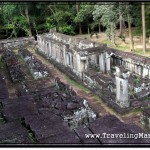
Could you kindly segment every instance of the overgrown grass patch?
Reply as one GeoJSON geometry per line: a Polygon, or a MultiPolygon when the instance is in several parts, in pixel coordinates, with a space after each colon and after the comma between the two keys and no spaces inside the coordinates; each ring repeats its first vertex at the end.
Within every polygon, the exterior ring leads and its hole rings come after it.
{"type": "Polygon", "coordinates": [[[91,94],[91,91],[78,83],[75,81],[71,79],[65,75],[65,80],[66,78],[67,82],[76,87],[80,89],[89,94],[90,92],[91,94]]]}
{"type": "Polygon", "coordinates": [[[116,48],[120,50],[127,51],[129,50],[129,45],[123,45],[120,44],[116,45],[116,48]]]}
{"type": "Polygon", "coordinates": [[[150,57],[150,49],[148,49],[147,48],[146,53],[144,53],[142,48],[137,48],[134,50],[135,54],[138,54],[144,56],[150,57]]]}

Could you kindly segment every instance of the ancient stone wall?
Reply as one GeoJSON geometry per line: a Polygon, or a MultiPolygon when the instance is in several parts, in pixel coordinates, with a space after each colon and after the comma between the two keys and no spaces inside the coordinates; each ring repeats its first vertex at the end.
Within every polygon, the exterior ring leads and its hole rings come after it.
{"type": "Polygon", "coordinates": [[[108,47],[104,44],[99,44],[85,40],[66,35],[61,34],[56,32],[52,32],[44,34],[37,36],[38,50],[42,55],[44,55],[59,68],[69,75],[75,79],[80,79],[84,85],[91,89],[97,93],[103,93],[102,96],[113,102],[112,106],[116,104],[123,108],[132,106],[135,102],[137,97],[140,99],[148,96],[147,91],[144,89],[148,90],[150,81],[149,79],[150,75],[149,71],[149,65],[150,59],[146,57],[140,56],[130,53],[124,52],[108,47]],[[123,93],[121,93],[120,79],[122,82],[123,93]],[[141,91],[141,96],[139,97],[138,95],[141,91]],[[145,82],[146,79],[148,84],[144,84],[145,82]],[[118,73],[119,77],[116,77],[118,73]],[[118,67],[118,69],[115,68],[118,67]]]}
{"type": "Polygon", "coordinates": [[[34,37],[20,37],[22,38],[18,38],[10,39],[0,40],[0,50],[3,49],[1,50],[6,49],[10,49],[17,48],[15,49],[19,48],[29,45],[34,45],[35,44],[35,40],[34,37]]]}

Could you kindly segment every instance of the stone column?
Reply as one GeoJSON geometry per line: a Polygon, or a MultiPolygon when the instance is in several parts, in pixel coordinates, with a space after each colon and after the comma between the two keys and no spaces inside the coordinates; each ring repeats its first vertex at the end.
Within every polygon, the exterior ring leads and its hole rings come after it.
{"type": "Polygon", "coordinates": [[[107,52],[106,54],[106,71],[109,72],[110,70],[110,56],[107,52]]]}
{"type": "Polygon", "coordinates": [[[49,42],[49,57],[51,57],[51,42],[49,42]]]}
{"type": "Polygon", "coordinates": [[[126,79],[121,78],[116,76],[116,102],[119,106],[124,108],[125,107],[129,107],[128,92],[128,80],[126,79]]]}
{"type": "Polygon", "coordinates": [[[78,73],[80,77],[82,77],[81,68],[81,63],[80,56],[77,52],[76,56],[77,66],[77,75],[78,73]]]}
{"type": "Polygon", "coordinates": [[[52,41],[51,46],[51,55],[53,59],[54,57],[54,43],[52,41]]]}
{"type": "Polygon", "coordinates": [[[101,53],[99,56],[99,60],[100,70],[102,73],[105,73],[105,66],[104,53],[101,53]]]}
{"type": "Polygon", "coordinates": [[[68,66],[70,63],[70,58],[68,57],[70,57],[68,53],[66,53],[66,65],[68,66]]]}
{"type": "Polygon", "coordinates": [[[87,71],[89,67],[89,60],[88,62],[89,57],[87,55],[86,57],[86,62],[85,67],[85,71],[87,71]]]}
{"type": "Polygon", "coordinates": [[[148,70],[145,66],[143,69],[143,77],[149,76],[148,75],[148,70]]]}
{"type": "Polygon", "coordinates": [[[66,67],[66,48],[67,47],[63,46],[63,53],[64,61],[63,63],[66,67]]]}
{"type": "Polygon", "coordinates": [[[73,67],[72,58],[72,54],[70,52],[69,54],[70,60],[70,65],[72,69],[73,67]]]}

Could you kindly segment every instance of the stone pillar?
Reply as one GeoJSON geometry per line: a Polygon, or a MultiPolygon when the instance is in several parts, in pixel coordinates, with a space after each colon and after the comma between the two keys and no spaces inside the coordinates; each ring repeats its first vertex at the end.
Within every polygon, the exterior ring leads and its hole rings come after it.
{"type": "Polygon", "coordinates": [[[87,55],[86,57],[86,62],[85,67],[85,71],[87,71],[89,67],[89,60],[88,62],[89,57],[87,55]]]}
{"type": "Polygon", "coordinates": [[[44,42],[44,39],[42,39],[42,50],[45,54],[44,42]]]}
{"type": "Polygon", "coordinates": [[[67,47],[63,46],[63,53],[64,61],[63,63],[66,67],[66,48],[67,47]]]}
{"type": "Polygon", "coordinates": [[[148,75],[148,69],[145,67],[143,67],[143,77],[149,76],[148,75]]]}
{"type": "Polygon", "coordinates": [[[72,54],[70,52],[69,54],[70,60],[70,65],[72,69],[73,67],[72,58],[72,54]]]}
{"type": "Polygon", "coordinates": [[[67,52],[65,57],[66,59],[66,64],[68,67],[69,63],[69,54],[67,52]]]}
{"type": "Polygon", "coordinates": [[[105,56],[104,58],[104,53],[102,53],[99,55],[99,59],[100,71],[103,73],[105,73],[105,58],[104,60],[105,56]]]}
{"type": "Polygon", "coordinates": [[[48,51],[49,45],[47,41],[45,41],[45,44],[46,56],[48,56],[48,51]]]}
{"type": "Polygon", "coordinates": [[[51,57],[51,42],[49,42],[49,57],[51,57]]]}
{"type": "Polygon", "coordinates": [[[126,79],[121,78],[116,76],[116,102],[119,106],[123,108],[128,107],[129,107],[128,92],[128,80],[126,79]]]}
{"type": "Polygon", "coordinates": [[[76,56],[77,66],[77,71],[80,77],[82,77],[81,67],[81,63],[80,56],[77,52],[76,56]]]}
{"type": "Polygon", "coordinates": [[[53,59],[53,42],[51,42],[51,56],[53,59]]]}
{"type": "Polygon", "coordinates": [[[107,52],[106,54],[106,71],[109,72],[110,70],[110,56],[107,52]]]}

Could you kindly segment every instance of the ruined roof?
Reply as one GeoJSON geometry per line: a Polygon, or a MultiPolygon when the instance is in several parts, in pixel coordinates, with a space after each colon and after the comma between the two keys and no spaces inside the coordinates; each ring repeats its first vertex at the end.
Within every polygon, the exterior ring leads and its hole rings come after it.
{"type": "Polygon", "coordinates": [[[150,82],[150,79],[140,78],[139,78],[135,75],[134,74],[130,74],[129,79],[128,80],[130,85],[134,85],[134,87],[138,87],[142,85],[142,83],[146,83],[145,84],[150,82]],[[135,80],[138,79],[138,82],[135,83],[135,80]]]}
{"type": "Polygon", "coordinates": [[[129,52],[126,52],[118,50],[113,48],[107,47],[106,50],[109,54],[112,53],[113,53],[119,57],[122,57],[127,59],[131,58],[130,59],[135,61],[138,62],[145,64],[149,64],[150,62],[150,58],[145,56],[143,56],[129,52]]]}
{"type": "Polygon", "coordinates": [[[84,49],[77,49],[77,51],[82,53],[83,52],[88,55],[88,54],[97,52],[101,53],[105,51],[106,49],[106,45],[104,44],[100,44],[96,47],[95,47],[84,49]]]}

